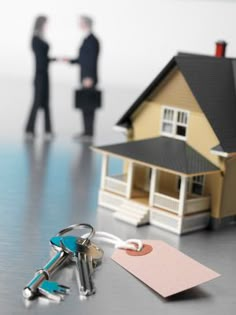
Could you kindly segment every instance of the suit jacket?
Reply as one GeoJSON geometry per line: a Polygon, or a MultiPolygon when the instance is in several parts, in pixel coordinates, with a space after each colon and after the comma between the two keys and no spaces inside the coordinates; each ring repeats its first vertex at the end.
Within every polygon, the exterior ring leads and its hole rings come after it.
{"type": "Polygon", "coordinates": [[[55,60],[55,58],[50,58],[48,57],[49,49],[49,45],[48,43],[37,36],[33,36],[31,44],[35,59],[35,67],[34,90],[34,103],[38,108],[41,107],[46,107],[48,106],[49,96],[49,87],[48,68],[49,62],[55,60]]]}
{"type": "Polygon", "coordinates": [[[35,56],[35,67],[36,73],[40,72],[41,73],[47,73],[48,69],[48,66],[49,62],[55,60],[55,58],[50,58],[48,57],[49,49],[50,48],[48,43],[37,36],[33,36],[31,45],[32,47],[33,52],[35,56]]]}
{"type": "Polygon", "coordinates": [[[79,49],[79,53],[77,58],[71,60],[69,61],[73,64],[79,64],[80,66],[80,81],[82,82],[83,79],[87,77],[92,78],[94,81],[94,85],[96,85],[98,81],[97,67],[99,52],[99,42],[97,38],[91,33],[88,37],[85,38],[80,48],[79,49]]]}

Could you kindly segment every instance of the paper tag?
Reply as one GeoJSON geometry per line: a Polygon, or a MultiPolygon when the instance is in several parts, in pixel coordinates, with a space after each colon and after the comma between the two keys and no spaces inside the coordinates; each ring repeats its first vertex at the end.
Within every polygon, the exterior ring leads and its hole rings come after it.
{"type": "Polygon", "coordinates": [[[211,280],[220,276],[219,274],[203,265],[169,245],[162,241],[151,240],[147,240],[142,243],[152,246],[152,250],[149,254],[135,256],[127,254],[126,250],[119,249],[114,252],[112,259],[133,275],[165,298],[211,280]]]}

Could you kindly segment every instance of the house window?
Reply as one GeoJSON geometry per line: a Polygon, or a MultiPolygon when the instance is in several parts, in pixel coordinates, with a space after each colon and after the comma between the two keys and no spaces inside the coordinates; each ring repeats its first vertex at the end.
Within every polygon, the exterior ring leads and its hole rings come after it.
{"type": "Polygon", "coordinates": [[[163,107],[162,130],[162,134],[168,136],[169,136],[180,139],[186,139],[187,128],[188,122],[188,112],[173,108],[164,106],[166,107],[163,107]]]}
{"type": "Polygon", "coordinates": [[[204,184],[204,179],[205,179],[204,175],[199,175],[201,176],[195,176],[192,178],[191,191],[194,194],[201,195],[203,194],[204,184]]]}
{"type": "MultiPolygon", "coordinates": [[[[198,176],[193,176],[193,177],[188,179],[187,190],[190,194],[197,195],[203,195],[204,189],[205,177],[204,175],[200,175],[198,176]]],[[[177,189],[179,192],[180,188],[181,182],[181,177],[178,177],[177,184],[177,189]]]]}

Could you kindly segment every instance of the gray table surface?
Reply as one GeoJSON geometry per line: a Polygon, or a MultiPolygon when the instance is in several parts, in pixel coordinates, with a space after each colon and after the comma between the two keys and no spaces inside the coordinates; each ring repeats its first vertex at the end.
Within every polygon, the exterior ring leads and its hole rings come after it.
{"type": "Polygon", "coordinates": [[[236,311],[236,228],[232,226],[226,229],[215,232],[206,230],[180,237],[152,226],[137,228],[114,220],[110,211],[105,209],[97,208],[97,194],[99,185],[100,169],[100,158],[90,151],[89,146],[69,141],[64,141],[27,143],[20,141],[0,144],[0,247],[1,251],[0,260],[0,315],[17,314],[110,314],[182,314],[222,314],[233,315],[236,311]],[[21,293],[23,287],[31,278],[35,270],[43,266],[49,256],[49,238],[60,229],[75,222],[86,222],[94,225],[96,229],[111,232],[125,239],[132,237],[144,239],[158,239],[163,240],[223,275],[219,278],[167,300],[162,298],[115,263],[110,258],[113,250],[108,246],[104,246],[105,254],[103,265],[96,273],[97,294],[86,300],[81,300],[78,295],[74,267],[66,268],[54,277],[62,283],[69,285],[72,290],[70,295],[60,304],[48,302],[44,297],[30,302],[23,299],[21,293]]]}

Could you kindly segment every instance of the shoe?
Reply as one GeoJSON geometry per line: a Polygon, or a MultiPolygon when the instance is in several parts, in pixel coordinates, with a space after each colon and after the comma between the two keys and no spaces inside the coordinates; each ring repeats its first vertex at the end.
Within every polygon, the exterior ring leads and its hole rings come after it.
{"type": "Polygon", "coordinates": [[[25,132],[25,140],[28,140],[26,141],[30,140],[34,140],[35,138],[35,134],[32,132],[25,132]]]}
{"type": "Polygon", "coordinates": [[[93,139],[93,135],[84,135],[81,139],[81,141],[91,143],[93,139]]]}
{"type": "Polygon", "coordinates": [[[84,133],[80,134],[80,133],[73,135],[73,139],[76,140],[80,140],[84,135],[84,133]]]}
{"type": "Polygon", "coordinates": [[[88,134],[83,133],[81,134],[75,134],[73,137],[73,139],[77,141],[90,142],[92,141],[93,137],[92,135],[88,135],[88,134]]]}
{"type": "Polygon", "coordinates": [[[47,132],[43,134],[45,135],[43,137],[45,141],[50,141],[54,139],[55,138],[55,134],[51,132],[47,132]]]}

